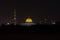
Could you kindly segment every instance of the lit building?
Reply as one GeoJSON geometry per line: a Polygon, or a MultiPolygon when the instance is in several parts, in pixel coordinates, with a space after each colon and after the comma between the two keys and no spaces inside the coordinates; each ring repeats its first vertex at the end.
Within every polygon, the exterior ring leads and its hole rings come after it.
{"type": "Polygon", "coordinates": [[[33,22],[31,18],[29,17],[24,21],[27,23],[32,23],[33,22]]]}
{"type": "Polygon", "coordinates": [[[12,13],[11,20],[10,19],[10,24],[16,25],[16,9],[14,9],[12,13]]]}
{"type": "Polygon", "coordinates": [[[29,17],[25,20],[25,23],[22,23],[19,25],[26,26],[36,25],[37,24],[32,22],[34,21],[29,17]]]}
{"type": "Polygon", "coordinates": [[[16,25],[16,10],[14,9],[13,21],[14,25],[16,25]]]}

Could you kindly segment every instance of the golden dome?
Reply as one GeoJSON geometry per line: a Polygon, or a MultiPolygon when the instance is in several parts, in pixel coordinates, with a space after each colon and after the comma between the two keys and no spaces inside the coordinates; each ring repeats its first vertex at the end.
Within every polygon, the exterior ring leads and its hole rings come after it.
{"type": "Polygon", "coordinates": [[[32,20],[29,16],[25,21],[25,22],[30,23],[32,22],[32,20]]]}

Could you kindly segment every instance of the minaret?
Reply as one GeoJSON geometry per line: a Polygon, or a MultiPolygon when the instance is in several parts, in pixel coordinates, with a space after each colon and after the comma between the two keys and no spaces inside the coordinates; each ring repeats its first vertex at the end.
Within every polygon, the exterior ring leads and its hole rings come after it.
{"type": "Polygon", "coordinates": [[[16,9],[14,9],[13,16],[13,24],[16,25],[16,9]]]}

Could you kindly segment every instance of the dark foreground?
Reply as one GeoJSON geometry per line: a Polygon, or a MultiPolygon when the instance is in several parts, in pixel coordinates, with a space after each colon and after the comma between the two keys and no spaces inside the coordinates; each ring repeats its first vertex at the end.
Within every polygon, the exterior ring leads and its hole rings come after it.
{"type": "Polygon", "coordinates": [[[60,25],[41,25],[29,26],[21,26],[17,25],[17,26],[10,25],[6,26],[4,25],[0,27],[0,39],[6,40],[4,39],[13,40],[56,40],[60,39],[60,25]]]}

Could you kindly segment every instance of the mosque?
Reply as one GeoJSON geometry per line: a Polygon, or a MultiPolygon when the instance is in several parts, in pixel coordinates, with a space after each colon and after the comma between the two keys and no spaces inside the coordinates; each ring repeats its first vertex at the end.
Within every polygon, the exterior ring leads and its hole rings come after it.
{"type": "MultiPolygon", "coordinates": [[[[19,25],[26,26],[36,25],[36,22],[35,24],[30,16],[26,18],[24,23],[19,23],[19,25]]],[[[17,24],[16,17],[16,10],[15,8],[12,14],[14,14],[12,16],[12,20],[11,21],[6,23],[6,25],[10,25],[11,24],[16,25],[17,24]]]]}
{"type": "Polygon", "coordinates": [[[37,25],[36,24],[35,22],[34,24],[32,18],[28,17],[27,19],[26,17],[25,23],[20,23],[20,25],[25,26],[37,25]]]}

